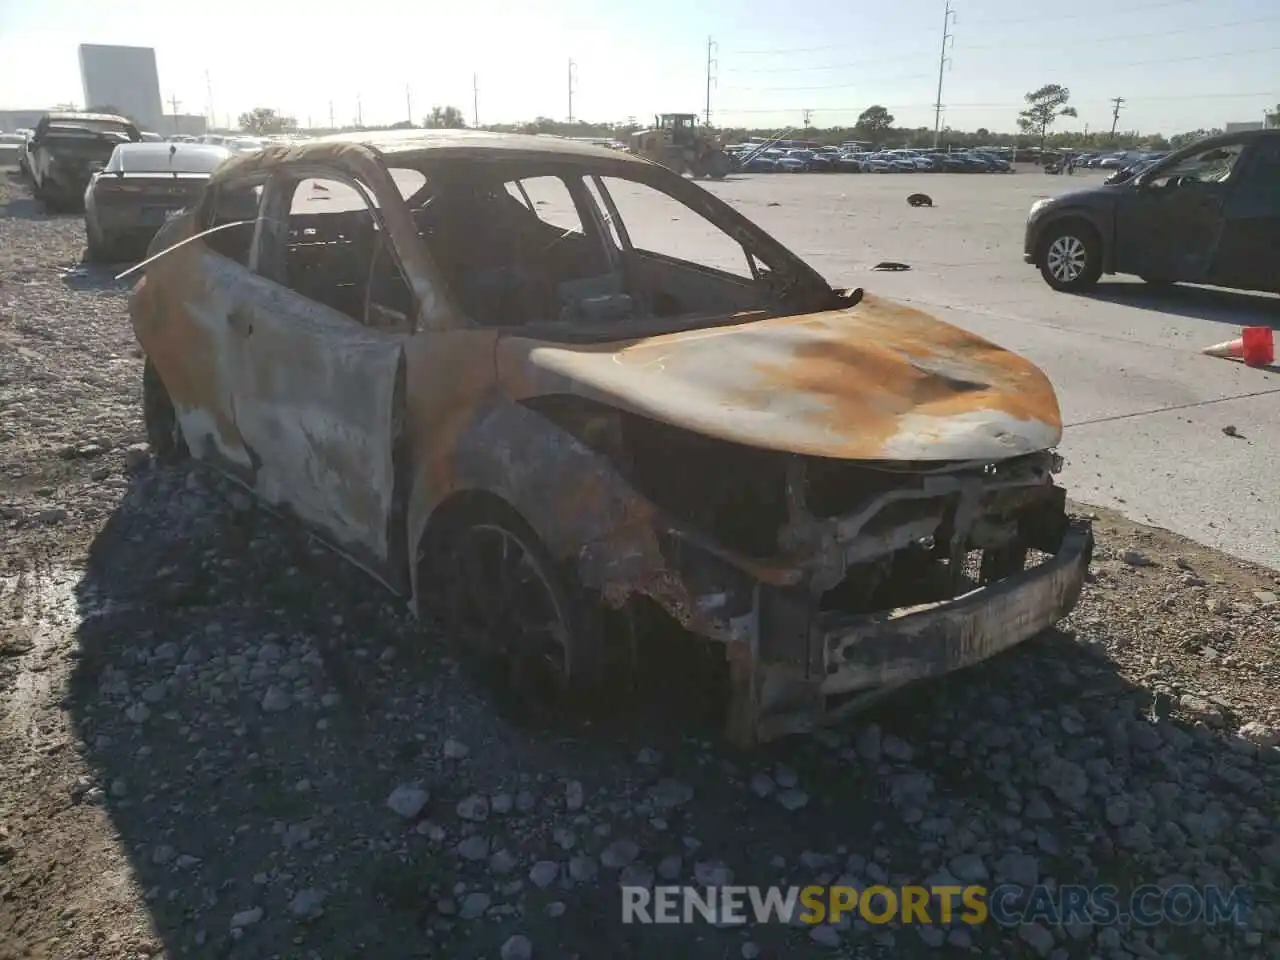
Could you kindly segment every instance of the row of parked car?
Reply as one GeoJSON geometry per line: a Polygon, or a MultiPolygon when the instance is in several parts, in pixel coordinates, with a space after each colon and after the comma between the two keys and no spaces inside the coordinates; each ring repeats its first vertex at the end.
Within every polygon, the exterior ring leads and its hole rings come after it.
{"type": "Polygon", "coordinates": [[[1148,165],[1169,155],[1167,151],[1145,151],[1132,150],[1110,153],[1076,152],[1069,151],[1048,153],[1042,156],[1039,161],[1047,170],[1054,172],[1062,167],[1066,160],[1070,159],[1074,168],[1084,168],[1108,170],[1122,170],[1144,165],[1148,165]]]}
{"type": "Polygon", "coordinates": [[[843,150],[837,147],[822,148],[754,149],[740,147],[729,149],[737,157],[744,172],[775,173],[843,172],[850,173],[900,173],[933,172],[964,173],[1013,172],[1014,168],[1009,161],[995,154],[977,151],[944,152],[940,151],[901,149],[870,151],[843,150]]]}
{"type": "MultiPolygon", "coordinates": [[[[119,146],[136,144],[159,148],[146,155],[160,158],[166,173],[185,174],[193,172],[173,166],[177,148],[182,148],[184,156],[194,153],[191,148],[218,148],[219,156],[255,152],[276,142],[291,141],[296,137],[260,137],[218,134],[165,136],[140,129],[127,118],[115,115],[78,112],[52,112],[42,117],[35,128],[4,135],[0,142],[16,152],[16,160],[20,173],[31,181],[36,196],[50,212],[75,211],[83,208],[90,184],[103,170],[108,170],[119,146]]],[[[145,153],[134,151],[139,158],[145,153]]]]}

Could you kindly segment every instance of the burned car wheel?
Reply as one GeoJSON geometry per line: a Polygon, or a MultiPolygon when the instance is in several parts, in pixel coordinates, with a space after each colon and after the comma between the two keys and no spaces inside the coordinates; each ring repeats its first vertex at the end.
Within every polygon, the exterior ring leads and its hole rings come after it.
{"type": "Polygon", "coordinates": [[[482,674],[526,709],[541,714],[585,705],[586,698],[597,689],[600,678],[591,618],[580,590],[551,558],[532,529],[513,511],[487,505],[454,524],[437,550],[437,601],[453,639],[482,674]]]}
{"type": "Polygon", "coordinates": [[[116,245],[104,235],[91,219],[86,218],[86,251],[85,258],[87,262],[98,264],[106,264],[113,263],[118,261],[116,245]]]}
{"type": "Polygon", "coordinates": [[[143,415],[148,441],[156,457],[163,462],[174,463],[186,459],[189,452],[168,393],[152,361],[146,359],[143,373],[143,415]]]}
{"type": "Polygon", "coordinates": [[[1101,245],[1096,234],[1091,227],[1081,221],[1069,221],[1051,228],[1041,244],[1038,262],[1043,278],[1055,290],[1066,292],[1080,292],[1091,288],[1096,284],[1102,273],[1101,245]]]}

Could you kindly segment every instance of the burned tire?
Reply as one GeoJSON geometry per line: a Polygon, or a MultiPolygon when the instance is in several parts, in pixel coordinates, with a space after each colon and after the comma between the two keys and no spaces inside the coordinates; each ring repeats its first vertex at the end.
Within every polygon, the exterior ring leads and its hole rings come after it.
{"type": "Polygon", "coordinates": [[[189,458],[189,451],[169,395],[150,358],[145,361],[143,375],[143,416],[148,441],[157,459],[164,463],[177,463],[189,458]]]}
{"type": "Polygon", "coordinates": [[[115,246],[99,229],[95,229],[92,222],[86,217],[86,244],[85,261],[96,264],[111,264],[119,261],[118,252],[115,246]]]}
{"type": "Polygon", "coordinates": [[[425,588],[449,635],[473,669],[498,696],[525,715],[544,720],[593,707],[604,677],[597,609],[571,571],[555,561],[530,526],[517,513],[498,500],[487,498],[460,508],[431,534],[422,574],[432,581],[425,588]]]}
{"type": "Polygon", "coordinates": [[[1061,292],[1083,292],[1095,286],[1102,273],[1102,252],[1100,239],[1091,225],[1081,220],[1069,220],[1051,226],[1039,246],[1037,263],[1043,278],[1050,287],[1061,292]]]}

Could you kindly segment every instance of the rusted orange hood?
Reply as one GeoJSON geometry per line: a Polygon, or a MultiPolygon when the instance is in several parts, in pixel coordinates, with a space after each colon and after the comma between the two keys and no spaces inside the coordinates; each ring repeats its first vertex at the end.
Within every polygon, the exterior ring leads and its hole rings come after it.
{"type": "Polygon", "coordinates": [[[1027,360],[956,327],[899,304],[868,296],[854,308],[796,317],[778,318],[604,345],[569,345],[506,337],[498,347],[498,374],[514,397],[561,392],[577,393],[680,427],[751,446],[833,458],[868,460],[1001,459],[1057,446],[1063,432],[1057,399],[1046,376],[1027,360]]]}

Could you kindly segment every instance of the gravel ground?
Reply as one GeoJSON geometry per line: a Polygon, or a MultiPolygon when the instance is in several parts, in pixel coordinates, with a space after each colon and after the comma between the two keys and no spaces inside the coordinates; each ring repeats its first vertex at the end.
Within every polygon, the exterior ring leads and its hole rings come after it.
{"type": "Polygon", "coordinates": [[[126,320],[126,288],[105,270],[79,266],[84,231],[78,218],[44,218],[15,181],[0,180],[0,864],[0,957],[389,957],[916,957],[959,954],[1062,958],[1280,957],[1280,826],[1279,576],[1097,510],[1099,551],[1081,606],[1063,627],[969,672],[899,696],[851,725],[740,755],[721,743],[694,689],[653,697],[658,680],[595,725],[553,730],[523,728],[475,689],[431,631],[400,613],[370,581],[215,477],[196,468],[160,468],[147,456],[139,410],[141,361],[126,320]],[[984,882],[1249,885],[1256,899],[1247,926],[867,926],[623,926],[618,882],[724,883],[984,882]]]}

